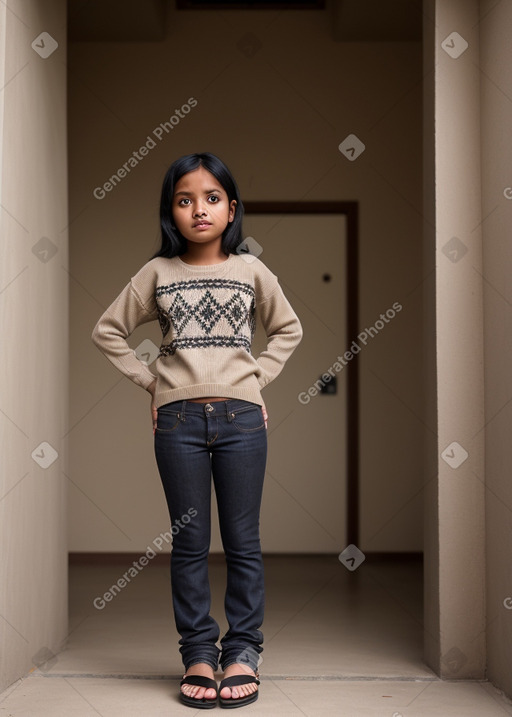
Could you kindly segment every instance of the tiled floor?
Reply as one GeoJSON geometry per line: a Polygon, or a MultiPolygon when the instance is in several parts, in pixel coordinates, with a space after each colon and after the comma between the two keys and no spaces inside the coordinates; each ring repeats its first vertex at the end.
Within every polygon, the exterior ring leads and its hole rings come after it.
{"type": "MultiPolygon", "coordinates": [[[[256,703],[243,709],[242,715],[316,716],[419,717],[428,716],[487,717],[512,715],[512,704],[488,682],[441,681],[422,661],[422,566],[414,561],[398,564],[368,559],[354,572],[347,570],[336,557],[270,557],[266,558],[266,615],[263,629],[265,640],[261,673],[260,697],[256,703]]],[[[161,717],[173,714],[193,715],[203,713],[180,704],[177,697],[179,680],[183,674],[171,609],[168,565],[148,564],[102,611],[95,608],[92,601],[106,592],[128,567],[121,564],[104,566],[73,566],[70,571],[70,633],[66,648],[0,695],[0,717],[161,717]]],[[[211,611],[225,630],[223,615],[224,564],[213,559],[210,573],[213,603],[211,611]]]]}

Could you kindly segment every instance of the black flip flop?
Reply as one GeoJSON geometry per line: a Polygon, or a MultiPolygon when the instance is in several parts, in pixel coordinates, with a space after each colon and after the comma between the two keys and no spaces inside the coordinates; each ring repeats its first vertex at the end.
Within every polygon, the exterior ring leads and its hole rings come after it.
{"type": "Polygon", "coordinates": [[[201,698],[201,699],[196,698],[185,695],[180,689],[180,698],[183,703],[188,706],[194,707],[198,709],[209,709],[217,706],[218,688],[216,681],[210,678],[199,675],[188,675],[183,678],[180,683],[180,687],[184,684],[194,685],[207,688],[213,688],[216,692],[216,697],[212,699],[201,698]]]}
{"type": "Polygon", "coordinates": [[[225,687],[233,687],[251,683],[253,682],[259,685],[260,683],[259,679],[252,675],[245,674],[241,675],[236,675],[225,678],[221,681],[219,688],[219,703],[222,708],[235,708],[247,705],[257,700],[259,694],[259,690],[257,690],[251,694],[240,698],[231,698],[227,699],[220,696],[220,691],[225,687]]]}

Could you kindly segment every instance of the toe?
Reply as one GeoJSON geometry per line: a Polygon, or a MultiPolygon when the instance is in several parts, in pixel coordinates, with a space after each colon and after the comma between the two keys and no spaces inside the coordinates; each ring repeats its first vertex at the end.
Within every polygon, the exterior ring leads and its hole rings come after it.
{"type": "Polygon", "coordinates": [[[192,697],[196,699],[201,699],[204,694],[204,688],[193,685],[190,685],[185,683],[182,688],[183,693],[187,696],[192,697]]]}
{"type": "Polygon", "coordinates": [[[186,696],[191,697],[195,699],[200,700],[204,698],[214,700],[216,697],[216,690],[212,688],[206,688],[198,686],[193,685],[189,685],[185,683],[182,687],[182,691],[186,696]]]}
{"type": "Polygon", "coordinates": [[[231,688],[227,687],[223,687],[219,694],[224,699],[230,699],[232,695],[231,688]]]}

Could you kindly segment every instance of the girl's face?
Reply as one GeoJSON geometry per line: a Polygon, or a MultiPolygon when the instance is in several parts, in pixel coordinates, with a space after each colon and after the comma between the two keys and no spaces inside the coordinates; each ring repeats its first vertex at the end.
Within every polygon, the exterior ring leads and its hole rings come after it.
{"type": "Polygon", "coordinates": [[[228,223],[234,220],[236,200],[229,202],[227,194],[216,178],[202,166],[182,176],[175,186],[172,207],[172,212],[175,225],[188,242],[203,244],[222,240],[222,235],[228,223]]]}

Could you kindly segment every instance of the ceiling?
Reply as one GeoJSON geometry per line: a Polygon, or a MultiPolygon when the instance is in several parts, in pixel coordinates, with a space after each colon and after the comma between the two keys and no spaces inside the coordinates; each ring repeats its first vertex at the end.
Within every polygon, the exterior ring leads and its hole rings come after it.
{"type": "MultiPolygon", "coordinates": [[[[164,39],[169,8],[175,13],[215,11],[226,12],[226,6],[230,4],[230,11],[235,12],[243,5],[245,12],[268,12],[269,5],[281,12],[297,12],[296,8],[286,7],[286,2],[266,0],[263,7],[255,7],[255,0],[245,4],[241,1],[216,3],[212,0],[186,0],[187,6],[198,1],[201,7],[190,9],[178,9],[174,0],[68,0],[68,36],[70,41],[160,41],[164,39]]],[[[422,41],[422,0],[325,0],[325,9],[300,10],[304,12],[323,12],[329,15],[332,40],[336,42],[361,42],[422,41]]]]}

